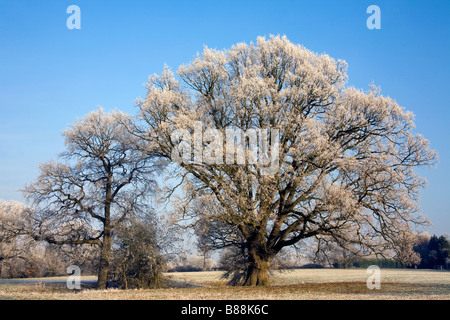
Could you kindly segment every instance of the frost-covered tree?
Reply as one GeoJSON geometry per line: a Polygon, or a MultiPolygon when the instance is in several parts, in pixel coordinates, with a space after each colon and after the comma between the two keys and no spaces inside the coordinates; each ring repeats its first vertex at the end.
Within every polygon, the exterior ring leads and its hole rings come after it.
{"type": "Polygon", "coordinates": [[[26,237],[27,231],[30,224],[27,213],[28,208],[21,203],[14,201],[5,201],[0,199],[0,277],[2,274],[2,270],[5,264],[9,262],[17,264],[17,260],[28,260],[28,254],[32,246],[31,239],[26,237]]]}
{"type": "Polygon", "coordinates": [[[36,239],[62,245],[66,244],[77,245],[90,244],[100,246],[100,257],[97,288],[104,289],[107,284],[111,255],[112,233],[129,216],[149,209],[147,205],[155,183],[152,177],[160,167],[159,161],[152,153],[141,153],[140,141],[128,132],[122,124],[130,117],[118,111],[107,113],[99,108],[78,121],[63,132],[67,150],[59,156],[61,161],[40,164],[40,173],[35,182],[25,187],[25,194],[33,203],[35,224],[33,232],[36,239]]]}
{"type": "Polygon", "coordinates": [[[267,283],[270,261],[285,247],[295,245],[308,238],[333,238],[336,243],[349,249],[356,247],[363,253],[381,253],[398,249],[397,244],[404,243],[414,224],[425,222],[417,214],[418,191],[426,182],[414,172],[415,167],[433,165],[437,156],[429,148],[429,142],[420,135],[413,133],[413,114],[404,110],[393,99],[381,95],[375,87],[366,92],[347,86],[346,63],[323,54],[316,54],[279,36],[267,38],[259,37],[254,44],[239,43],[228,50],[214,50],[206,47],[191,63],[178,68],[178,78],[166,67],[161,75],[149,77],[146,98],[137,101],[141,119],[134,132],[163,158],[173,160],[178,166],[177,176],[186,196],[179,202],[181,216],[194,224],[201,220],[209,222],[216,231],[215,244],[219,246],[236,246],[244,249],[248,261],[243,284],[248,285],[263,285],[267,283]]]}
{"type": "Polygon", "coordinates": [[[27,230],[30,223],[27,213],[29,209],[23,204],[19,202],[15,201],[5,201],[0,198],[0,243],[7,242],[15,238],[15,237],[25,235],[27,230]]]}
{"type": "Polygon", "coordinates": [[[91,273],[94,269],[97,252],[96,247],[86,247],[62,246],[49,244],[41,241],[35,241],[35,236],[33,230],[35,211],[31,208],[26,206],[22,203],[15,201],[4,201],[0,199],[0,277],[19,277],[42,276],[62,275],[66,274],[66,267],[72,264],[76,264],[83,268],[83,272],[91,273]]]}

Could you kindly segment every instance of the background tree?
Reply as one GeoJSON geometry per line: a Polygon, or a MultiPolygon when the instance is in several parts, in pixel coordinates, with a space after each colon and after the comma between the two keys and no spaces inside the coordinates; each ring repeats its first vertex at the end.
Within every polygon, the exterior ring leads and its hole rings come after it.
{"type": "Polygon", "coordinates": [[[450,243],[448,239],[444,236],[440,236],[434,235],[430,237],[428,234],[421,234],[417,236],[417,241],[414,249],[420,256],[420,260],[416,264],[418,268],[434,269],[438,267],[441,268],[448,268],[448,259],[450,256],[450,243]]]}
{"type": "Polygon", "coordinates": [[[203,264],[202,269],[205,271],[207,268],[207,261],[211,256],[211,251],[213,248],[209,242],[209,224],[202,222],[198,224],[197,224],[195,228],[195,234],[197,238],[196,246],[200,253],[203,258],[203,264]]]}
{"type": "Polygon", "coordinates": [[[243,285],[263,285],[267,283],[270,261],[284,248],[309,238],[332,238],[344,248],[357,243],[361,253],[392,251],[412,232],[412,226],[426,222],[417,216],[418,193],[426,181],[415,174],[414,167],[434,165],[437,155],[429,149],[429,142],[420,135],[411,133],[414,127],[413,115],[402,108],[391,98],[382,96],[375,87],[366,93],[346,85],[346,63],[323,54],[316,54],[279,36],[268,39],[260,37],[255,44],[240,43],[223,52],[206,48],[192,62],[178,69],[178,80],[167,67],[160,76],[150,76],[145,99],[139,101],[140,121],[134,131],[141,139],[157,149],[160,156],[169,160],[174,156],[179,167],[177,176],[187,195],[180,203],[180,216],[189,222],[201,220],[223,227],[219,232],[222,243],[233,242],[245,250],[248,263],[243,285]],[[240,136],[241,147],[233,150],[230,146],[238,143],[234,136],[232,141],[224,139],[227,128],[246,133],[253,129],[257,136],[270,142],[249,150],[251,136],[240,136]],[[209,211],[189,208],[197,201],[208,201],[220,210],[209,211]],[[236,160],[231,164],[226,161],[230,153],[233,158],[242,151],[246,156],[245,162],[236,160]],[[267,171],[267,158],[272,156],[277,170],[267,171]],[[202,136],[198,134],[200,120],[202,136]]]}
{"type": "Polygon", "coordinates": [[[330,266],[337,267],[348,268],[355,259],[357,255],[358,250],[357,246],[353,246],[351,250],[347,248],[348,246],[344,248],[335,242],[329,239],[319,239],[315,244],[312,240],[311,247],[310,258],[313,263],[319,264],[325,266],[330,266]]]}
{"type": "Polygon", "coordinates": [[[6,201],[0,200],[0,277],[13,278],[65,275],[67,266],[73,264],[81,265],[90,275],[92,270],[88,270],[95,264],[95,259],[96,251],[90,250],[92,248],[85,248],[81,251],[79,247],[62,247],[45,243],[40,241],[35,241],[30,233],[33,221],[31,214],[33,210],[21,203],[14,201],[6,201]]]}
{"type": "Polygon", "coordinates": [[[26,206],[18,202],[12,201],[6,201],[0,200],[0,278],[2,275],[2,271],[7,268],[12,275],[19,274],[17,271],[18,265],[24,263],[29,265],[31,258],[30,252],[33,244],[25,235],[29,225],[29,221],[26,214],[27,208],[26,206]],[[12,270],[13,266],[15,270],[12,270]]]}
{"type": "Polygon", "coordinates": [[[40,165],[40,173],[36,181],[25,188],[25,194],[32,202],[35,208],[33,216],[34,222],[34,237],[39,240],[44,240],[52,244],[65,245],[78,245],[87,244],[99,246],[100,252],[97,288],[101,289],[106,288],[111,257],[112,239],[113,231],[129,216],[148,209],[147,204],[155,183],[152,177],[160,167],[158,160],[150,153],[142,153],[139,146],[140,142],[127,132],[122,123],[127,119],[126,115],[120,112],[105,113],[102,109],[98,109],[75,123],[63,132],[67,150],[60,155],[61,162],[48,162],[40,165]]]}

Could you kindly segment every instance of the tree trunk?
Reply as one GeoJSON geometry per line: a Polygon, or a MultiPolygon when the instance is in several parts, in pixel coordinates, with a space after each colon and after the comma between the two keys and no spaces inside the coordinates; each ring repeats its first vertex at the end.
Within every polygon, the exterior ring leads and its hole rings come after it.
{"type": "Polygon", "coordinates": [[[98,272],[97,289],[101,290],[105,289],[108,282],[109,266],[111,262],[111,249],[112,245],[111,238],[111,227],[109,219],[109,215],[107,215],[107,219],[105,219],[102,247],[100,253],[100,260],[98,272]]]}
{"type": "Polygon", "coordinates": [[[247,275],[245,281],[243,285],[246,286],[264,286],[268,284],[269,276],[269,271],[270,263],[269,261],[265,261],[261,259],[261,260],[251,264],[249,267],[247,275]]]}
{"type": "Polygon", "coordinates": [[[270,257],[264,249],[266,246],[259,240],[259,245],[249,246],[249,265],[246,276],[243,286],[263,286],[268,284],[269,273],[270,261],[270,257]]]}
{"type": "Polygon", "coordinates": [[[99,269],[98,274],[97,289],[101,290],[106,289],[110,265],[111,253],[111,231],[106,228],[104,233],[102,246],[100,256],[99,269]]]}
{"type": "Polygon", "coordinates": [[[110,170],[110,167],[105,164],[108,174],[108,181],[106,185],[106,193],[104,213],[104,230],[102,246],[100,256],[99,269],[98,274],[97,289],[101,290],[106,289],[110,265],[112,244],[112,230],[110,216],[111,211],[112,195],[111,185],[112,177],[110,170]]]}

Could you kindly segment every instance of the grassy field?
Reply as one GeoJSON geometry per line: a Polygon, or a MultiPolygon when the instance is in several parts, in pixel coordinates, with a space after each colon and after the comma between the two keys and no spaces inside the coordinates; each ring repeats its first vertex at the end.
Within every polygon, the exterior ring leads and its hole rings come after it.
{"type": "Polygon", "coordinates": [[[421,270],[381,269],[381,289],[369,290],[366,284],[367,274],[365,269],[301,269],[272,274],[270,286],[254,288],[226,286],[226,281],[221,278],[223,272],[182,272],[165,274],[175,284],[169,288],[148,290],[93,290],[92,286],[95,282],[95,277],[83,277],[83,290],[73,291],[67,289],[65,283],[66,277],[54,278],[0,280],[0,299],[37,299],[104,300],[125,299],[188,300],[222,300],[265,299],[272,300],[281,299],[285,300],[334,299],[365,299],[415,299],[450,300],[450,273],[442,271],[421,270]]]}

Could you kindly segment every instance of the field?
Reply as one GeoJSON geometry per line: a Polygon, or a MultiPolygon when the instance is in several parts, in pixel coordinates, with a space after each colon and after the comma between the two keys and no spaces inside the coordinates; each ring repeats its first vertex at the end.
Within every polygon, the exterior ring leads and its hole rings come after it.
{"type": "Polygon", "coordinates": [[[171,281],[172,285],[168,288],[147,290],[121,290],[113,289],[97,291],[91,288],[95,283],[95,277],[82,277],[82,290],[74,291],[68,290],[66,286],[66,277],[31,279],[0,280],[0,299],[21,299],[32,300],[36,299],[87,300],[125,300],[129,299],[182,300],[241,300],[245,299],[292,300],[309,300],[313,299],[342,300],[356,299],[361,300],[423,299],[432,300],[450,300],[450,273],[443,271],[392,269],[381,269],[381,289],[368,290],[366,283],[368,276],[365,269],[299,269],[295,270],[273,273],[270,286],[254,288],[226,286],[226,281],[221,279],[222,273],[218,271],[202,272],[182,272],[165,274],[171,281]]]}

